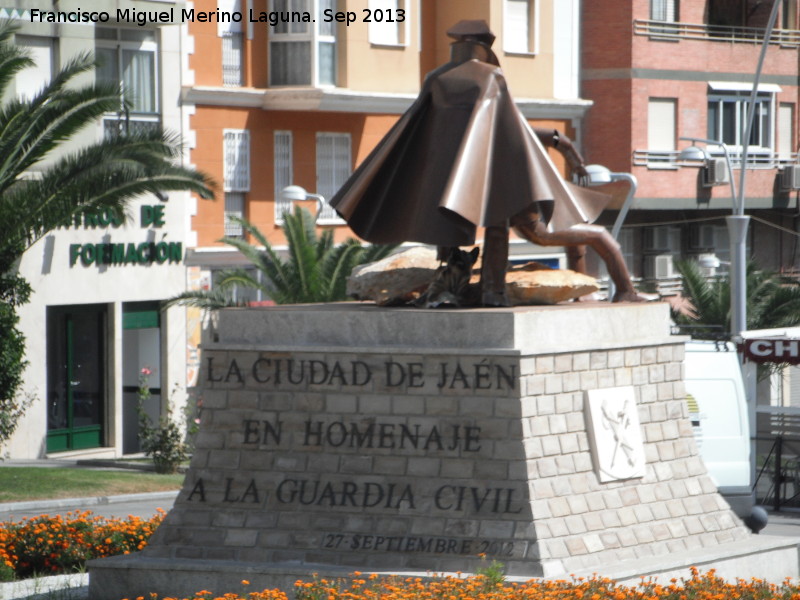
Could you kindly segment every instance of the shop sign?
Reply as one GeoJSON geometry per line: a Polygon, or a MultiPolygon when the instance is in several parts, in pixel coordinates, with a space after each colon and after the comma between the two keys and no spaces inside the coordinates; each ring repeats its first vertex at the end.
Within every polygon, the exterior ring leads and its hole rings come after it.
{"type": "Polygon", "coordinates": [[[772,363],[796,365],[800,364],[800,339],[790,338],[754,338],[745,340],[740,346],[740,350],[743,354],[745,359],[757,363],[772,363]]]}
{"type": "MultiPolygon", "coordinates": [[[[79,263],[86,267],[94,265],[110,265],[115,266],[126,265],[173,264],[180,263],[183,258],[182,242],[163,241],[159,242],[144,241],[140,242],[115,242],[110,239],[99,243],[69,244],[69,256],[70,268],[79,263]]],[[[100,227],[117,229],[123,225],[122,219],[112,211],[103,211],[99,213],[84,212],[75,216],[72,225],[77,228],[92,229],[100,227]]],[[[160,228],[166,224],[163,204],[141,205],[139,220],[141,228],[160,228]]]]}

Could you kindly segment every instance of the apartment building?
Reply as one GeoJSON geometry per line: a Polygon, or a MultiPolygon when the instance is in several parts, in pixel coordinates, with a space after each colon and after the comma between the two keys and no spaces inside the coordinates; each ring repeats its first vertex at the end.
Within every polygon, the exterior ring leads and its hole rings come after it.
{"type": "MultiPolygon", "coordinates": [[[[185,290],[185,251],[196,244],[188,219],[196,201],[187,193],[171,192],[165,195],[141,197],[130,205],[131,220],[125,225],[105,214],[84,214],[67,227],[54,231],[25,253],[19,269],[34,289],[30,302],[20,308],[20,330],[25,334],[28,365],[22,388],[23,397],[32,401],[5,450],[11,458],[39,458],[46,455],[112,457],[138,451],[137,393],[141,368],[149,368],[152,400],[145,408],[154,418],[165,411],[168,394],[180,409],[183,405],[192,362],[186,347],[186,310],[179,308],[161,311],[159,302],[185,290]]],[[[58,69],[79,52],[93,52],[105,60],[102,69],[84,76],[121,82],[131,109],[107,114],[97,126],[81,132],[65,149],[128,129],[162,126],[177,133],[185,133],[189,122],[179,102],[182,78],[180,25],[137,23],[130,12],[118,16],[117,11],[166,11],[184,5],[179,2],[111,0],[97,0],[89,6],[76,0],[62,0],[52,5],[35,0],[15,1],[13,8],[0,8],[0,18],[15,20],[19,27],[15,43],[28,48],[37,65],[16,76],[14,93],[23,96],[35,93],[58,69]],[[74,16],[48,22],[49,12],[77,15],[84,8],[108,20],[84,21],[74,16]],[[31,10],[48,13],[39,21],[31,10]]]]}
{"type": "MultiPolygon", "coordinates": [[[[195,280],[209,286],[215,269],[241,264],[242,258],[217,241],[224,236],[242,236],[244,232],[227,218],[241,215],[256,225],[278,247],[285,243],[280,228],[283,214],[293,203],[281,198],[281,190],[292,184],[329,199],[415,99],[426,73],[449,60],[449,39],[444,32],[461,19],[485,19],[498,38],[493,45],[505,73],[511,93],[532,125],[557,128],[573,138],[580,137],[581,122],[591,104],[579,97],[579,1],[570,0],[196,0],[194,9],[247,16],[241,20],[189,23],[189,81],[183,92],[183,102],[191,107],[192,162],[216,178],[225,190],[216,203],[200,203],[191,224],[199,242],[189,258],[195,280]],[[292,11],[306,11],[317,17],[315,22],[277,22],[273,25],[250,21],[249,15],[291,17],[292,11]]],[[[338,240],[353,235],[329,206],[323,207],[318,226],[333,229],[338,240]]],[[[515,242],[513,254],[559,261],[563,253],[515,242]]]]}
{"type": "MultiPolygon", "coordinates": [[[[765,268],[795,273],[800,265],[798,193],[800,169],[797,159],[798,61],[798,0],[778,0],[780,11],[767,51],[758,88],[747,165],[743,165],[743,125],[772,3],[749,0],[637,0],[631,1],[595,0],[582,4],[581,93],[594,103],[585,120],[583,146],[588,162],[601,163],[615,172],[633,173],[639,182],[636,199],[620,238],[634,275],[648,279],[655,288],[666,289],[675,276],[675,259],[706,256],[704,264],[724,266],[731,256],[724,217],[732,212],[730,165],[735,189],[739,189],[741,169],[746,168],[744,195],[746,213],[752,216],[747,239],[748,252],[765,268]],[[680,152],[693,143],[707,152],[707,160],[687,166],[680,152]],[[694,142],[683,138],[707,139],[718,143],[694,142]]],[[[626,184],[619,184],[618,196],[624,195],[626,184]]]]}

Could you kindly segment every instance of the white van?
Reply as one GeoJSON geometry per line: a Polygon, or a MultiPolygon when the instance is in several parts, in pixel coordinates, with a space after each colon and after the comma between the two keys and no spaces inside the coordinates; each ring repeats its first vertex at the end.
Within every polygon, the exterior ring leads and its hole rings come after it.
{"type": "Polygon", "coordinates": [[[729,342],[690,341],[686,343],[685,368],[684,377],[690,416],[700,454],[719,491],[737,515],[748,521],[755,503],[755,499],[751,484],[751,448],[749,414],[741,368],[735,345],[729,342]]]}

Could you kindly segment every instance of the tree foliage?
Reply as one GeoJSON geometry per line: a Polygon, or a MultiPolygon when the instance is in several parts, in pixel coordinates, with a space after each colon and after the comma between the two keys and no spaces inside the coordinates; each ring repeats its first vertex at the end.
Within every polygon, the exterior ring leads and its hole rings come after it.
{"type": "Polygon", "coordinates": [[[221,272],[212,291],[189,291],[174,298],[169,302],[212,309],[237,305],[232,291],[237,287],[259,290],[279,304],[332,302],[347,300],[346,281],[355,266],[382,259],[393,250],[395,246],[377,245],[364,246],[357,240],[351,238],[337,245],[330,229],[318,234],[314,217],[305,209],[296,206],[294,213],[285,213],[282,228],[288,243],[287,258],[283,257],[266,238],[261,231],[247,220],[234,218],[253,239],[255,244],[239,238],[224,237],[221,241],[237,250],[254,266],[261,277],[243,268],[231,269],[221,272]]]}
{"type": "Polygon", "coordinates": [[[0,273],[0,445],[13,434],[21,417],[27,407],[28,401],[20,398],[14,393],[22,383],[24,370],[27,365],[25,358],[25,339],[18,327],[19,318],[15,308],[28,300],[30,289],[26,281],[14,273],[0,273]]]}
{"type": "MultiPolygon", "coordinates": [[[[712,338],[730,330],[731,315],[730,296],[731,283],[729,274],[710,278],[704,275],[696,261],[681,261],[676,264],[682,280],[683,294],[691,303],[690,310],[682,312],[673,311],[673,317],[677,324],[691,328],[692,335],[701,338],[712,338]]],[[[760,329],[796,326],[800,321],[800,285],[797,281],[785,279],[775,273],[759,269],[753,260],[747,263],[746,274],[747,296],[746,300],[747,312],[746,329],[760,329]]]]}

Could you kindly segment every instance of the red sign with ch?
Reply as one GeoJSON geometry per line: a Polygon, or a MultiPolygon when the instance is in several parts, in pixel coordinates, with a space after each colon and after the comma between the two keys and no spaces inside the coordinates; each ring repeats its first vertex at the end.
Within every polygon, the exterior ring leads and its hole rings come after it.
{"type": "Polygon", "coordinates": [[[748,339],[739,345],[739,351],[743,353],[745,360],[749,360],[756,363],[776,363],[797,365],[800,364],[800,339],[788,338],[765,338],[763,339],[748,339]]]}

